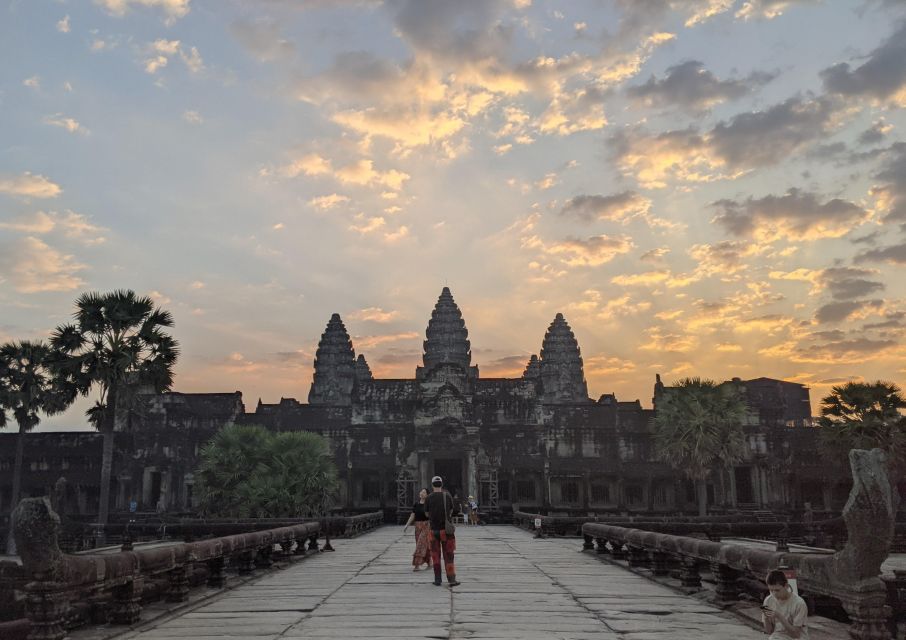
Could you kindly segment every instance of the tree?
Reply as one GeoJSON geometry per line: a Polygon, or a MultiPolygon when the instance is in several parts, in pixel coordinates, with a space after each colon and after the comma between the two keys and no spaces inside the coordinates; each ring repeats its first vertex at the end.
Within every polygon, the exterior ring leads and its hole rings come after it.
{"type": "Polygon", "coordinates": [[[699,513],[703,517],[707,512],[707,477],[714,466],[719,465],[730,468],[744,457],[745,441],[742,424],[747,412],[747,407],[742,389],[734,383],[718,384],[714,381],[695,378],[684,378],[664,390],[662,397],[658,398],[655,422],[655,444],[657,457],[696,482],[699,513]]]}
{"type": "Polygon", "coordinates": [[[329,506],[337,486],[337,472],[325,439],[311,432],[289,432],[273,433],[258,425],[232,425],[220,430],[201,451],[201,463],[196,475],[199,481],[200,509],[206,515],[222,517],[306,517],[322,514],[329,506]]]}
{"type": "Polygon", "coordinates": [[[76,301],[74,323],[57,327],[50,342],[63,356],[61,370],[85,396],[93,387],[99,391],[99,401],[87,412],[88,420],[104,435],[98,520],[101,525],[106,524],[108,516],[114,440],[117,412],[128,411],[135,391],[149,388],[159,393],[169,389],[172,383],[174,365],[179,353],[178,342],[162,329],[174,325],[170,312],[155,307],[151,297],[137,296],[132,290],[119,290],[104,294],[92,292],[82,294],[76,301]]]}
{"type": "Polygon", "coordinates": [[[893,482],[903,477],[906,458],[906,419],[901,411],[906,408],[906,399],[897,385],[887,382],[877,381],[872,383],[851,382],[833,387],[830,394],[822,399],[821,414],[819,420],[822,450],[826,457],[835,462],[846,463],[849,450],[880,448],[886,452],[893,482]]]}
{"type": "Polygon", "coordinates": [[[53,369],[57,357],[45,342],[22,341],[7,343],[0,347],[0,426],[4,426],[7,410],[12,414],[18,426],[11,498],[10,531],[6,545],[8,554],[15,554],[15,544],[12,534],[12,514],[20,499],[24,443],[24,434],[36,427],[40,421],[39,413],[50,415],[62,412],[74,401],[77,392],[75,386],[60,378],[53,369]]]}

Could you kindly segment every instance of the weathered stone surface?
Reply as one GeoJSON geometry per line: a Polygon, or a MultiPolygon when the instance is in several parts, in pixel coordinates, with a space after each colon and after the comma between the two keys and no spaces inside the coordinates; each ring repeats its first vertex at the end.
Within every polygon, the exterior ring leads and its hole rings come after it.
{"type": "Polygon", "coordinates": [[[511,527],[463,527],[458,531],[457,570],[463,584],[455,588],[432,586],[433,571],[411,571],[412,536],[402,536],[399,529],[386,527],[353,540],[336,540],[337,553],[314,556],[284,571],[268,575],[178,617],[144,627],[126,636],[126,640],[225,639],[266,639],[441,638],[599,640],[630,640],[687,638],[697,640],[754,640],[763,636],[715,608],[684,596],[615,566],[599,562],[594,555],[577,553],[574,540],[536,540],[528,533],[511,527]]]}
{"type": "Polygon", "coordinates": [[[22,499],[16,509],[14,516],[14,534],[18,553],[30,579],[38,581],[56,581],[63,577],[63,557],[58,544],[58,536],[60,524],[60,518],[52,509],[50,501],[46,497],[22,499]]]}
{"type": "Polygon", "coordinates": [[[356,377],[356,358],[350,338],[339,314],[334,313],[331,317],[318,345],[314,365],[314,378],[309,394],[309,403],[313,405],[349,405],[351,401],[351,393],[356,377]]]}

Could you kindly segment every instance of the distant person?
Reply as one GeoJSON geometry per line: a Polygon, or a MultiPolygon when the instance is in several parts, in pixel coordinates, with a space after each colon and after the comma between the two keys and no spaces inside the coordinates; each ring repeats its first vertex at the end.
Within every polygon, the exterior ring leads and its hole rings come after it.
{"type": "Polygon", "coordinates": [[[478,525],[479,521],[478,504],[474,497],[475,496],[468,496],[469,516],[469,525],[478,525]]]}
{"type": "Polygon", "coordinates": [[[769,640],[808,639],[807,618],[808,612],[806,603],[802,598],[793,592],[783,571],[779,570],[772,570],[767,576],[765,581],[770,593],[765,599],[762,606],[762,620],[765,633],[769,634],[769,640]]]}
{"type": "Polygon", "coordinates": [[[442,583],[441,574],[441,553],[443,554],[444,566],[449,586],[453,587],[460,584],[456,577],[454,557],[456,547],[455,528],[452,521],[453,501],[452,496],[443,489],[443,479],[439,476],[434,476],[431,481],[432,487],[432,492],[426,500],[426,508],[429,516],[431,558],[434,570],[434,584],[439,587],[442,583]]]}
{"type": "Polygon", "coordinates": [[[453,519],[455,523],[460,517],[464,518],[463,513],[463,502],[457,491],[453,491],[453,501],[454,505],[453,510],[453,519]]]}
{"type": "Polygon", "coordinates": [[[428,494],[427,489],[421,489],[419,493],[419,499],[413,505],[412,512],[402,531],[405,533],[410,525],[414,523],[415,527],[415,538],[416,546],[412,561],[413,567],[413,571],[419,571],[422,564],[427,564],[426,568],[431,566],[430,547],[430,528],[428,516],[426,510],[426,501],[428,494]]]}

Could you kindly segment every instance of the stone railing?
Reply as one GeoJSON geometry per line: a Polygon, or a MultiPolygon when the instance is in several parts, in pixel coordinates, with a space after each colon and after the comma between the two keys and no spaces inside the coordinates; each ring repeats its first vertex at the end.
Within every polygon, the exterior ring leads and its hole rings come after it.
{"type": "Polygon", "coordinates": [[[628,559],[630,566],[648,566],[655,576],[667,575],[672,561],[681,563],[681,580],[685,587],[700,588],[700,569],[705,563],[710,566],[716,581],[716,597],[727,603],[739,597],[741,579],[747,575],[760,580],[771,570],[784,566],[796,570],[799,589],[809,594],[833,598],[839,602],[851,620],[850,636],[858,640],[885,640],[891,638],[891,607],[888,603],[888,587],[881,578],[881,564],[887,557],[893,535],[897,500],[888,479],[884,454],[879,450],[853,450],[849,454],[855,484],[843,513],[849,536],[845,547],[836,553],[821,555],[764,551],[743,546],[598,523],[588,523],[583,526],[586,550],[597,547],[597,553],[610,553],[616,559],[628,559]]]}
{"type": "Polygon", "coordinates": [[[57,540],[60,522],[46,498],[32,498],[21,501],[16,511],[15,535],[25,577],[25,612],[30,624],[29,640],[63,640],[66,628],[77,626],[89,619],[98,623],[132,624],[140,619],[143,595],[146,585],[163,580],[167,601],[182,602],[188,598],[190,576],[194,576],[196,567],[205,567],[207,576],[206,583],[213,588],[223,586],[225,565],[229,564],[241,574],[251,573],[255,568],[266,568],[272,564],[275,545],[286,555],[305,555],[307,541],[310,550],[318,550],[319,521],[186,543],[168,543],[144,550],[69,555],[61,553],[57,540]]]}
{"type": "Polygon", "coordinates": [[[352,538],[379,527],[384,523],[384,513],[381,511],[351,516],[337,516],[329,517],[322,521],[322,526],[331,536],[338,537],[352,538]]]}

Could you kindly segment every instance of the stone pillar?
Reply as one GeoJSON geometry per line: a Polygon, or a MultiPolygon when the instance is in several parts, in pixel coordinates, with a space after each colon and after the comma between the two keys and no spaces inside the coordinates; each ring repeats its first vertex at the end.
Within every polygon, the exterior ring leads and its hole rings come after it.
{"type": "Polygon", "coordinates": [[[729,477],[730,493],[730,505],[735,508],[738,501],[737,492],[735,476],[736,477],[735,467],[728,470],[729,477]]]}
{"type": "Polygon", "coordinates": [[[477,501],[481,501],[480,493],[478,489],[477,476],[477,472],[476,453],[474,449],[470,449],[467,455],[465,472],[466,476],[464,484],[467,488],[467,495],[475,496],[477,501]]]}
{"type": "Polygon", "coordinates": [[[644,548],[631,545],[627,545],[629,556],[628,563],[630,567],[644,567],[647,563],[647,553],[644,548]]]}
{"type": "Polygon", "coordinates": [[[168,602],[185,602],[188,598],[189,586],[187,576],[187,568],[184,564],[176,567],[169,572],[169,587],[166,598],[168,602]]]}
{"type": "MultiPolygon", "coordinates": [[[[542,493],[542,509],[549,510],[551,505],[550,476],[550,464],[548,460],[545,460],[542,475],[542,485],[541,489],[542,493]]],[[[547,446],[545,441],[544,447],[547,446]]]]}
{"type": "Polygon", "coordinates": [[[25,586],[25,610],[31,626],[28,640],[63,640],[66,634],[63,624],[66,611],[68,607],[68,601],[66,597],[66,584],[57,582],[36,582],[28,582],[25,586]]]}
{"type": "Polygon", "coordinates": [[[255,550],[246,550],[239,553],[237,567],[238,573],[241,575],[251,574],[254,570],[255,550]]]}
{"type": "Polygon", "coordinates": [[[607,540],[603,538],[596,538],[595,542],[597,546],[596,553],[599,554],[608,554],[607,544],[607,540]]]}
{"type": "Polygon", "coordinates": [[[652,551],[652,567],[653,575],[658,576],[665,576],[669,574],[669,555],[661,551],[652,551]]]}
{"type": "Polygon", "coordinates": [[[610,540],[610,545],[612,550],[611,553],[614,559],[621,560],[626,558],[626,553],[623,547],[624,547],[623,542],[615,540],[610,540]]]}
{"type": "Polygon", "coordinates": [[[144,579],[141,577],[135,577],[125,584],[118,586],[113,589],[114,601],[111,619],[116,624],[130,625],[139,621],[141,617],[141,597],[144,579]]]}
{"type": "Polygon", "coordinates": [[[255,559],[255,567],[262,569],[267,569],[273,565],[272,555],[273,549],[273,545],[269,544],[258,549],[255,559]]]}
{"type": "Polygon", "coordinates": [[[584,511],[588,512],[590,508],[590,498],[591,490],[590,473],[586,470],[583,474],[582,497],[582,507],[584,511]]]}
{"type": "Polygon", "coordinates": [[[681,581],[684,588],[693,589],[701,589],[701,580],[699,572],[699,562],[696,558],[684,557],[682,559],[681,581]]]}
{"type": "Polygon", "coordinates": [[[715,592],[719,601],[724,603],[736,601],[739,597],[739,584],[740,572],[725,565],[714,563],[711,568],[716,582],[716,588],[715,592]]]}
{"type": "Polygon", "coordinates": [[[221,556],[207,561],[208,573],[207,586],[214,588],[221,588],[224,583],[224,558],[221,556]]]}
{"type": "Polygon", "coordinates": [[[584,533],[583,537],[584,541],[583,542],[583,551],[588,550],[594,550],[594,544],[592,536],[584,533]]]}
{"type": "Polygon", "coordinates": [[[824,503],[824,510],[828,510],[832,509],[833,500],[832,495],[833,497],[832,487],[825,481],[822,485],[822,499],[824,503]]]}
{"type": "Polygon", "coordinates": [[[417,488],[425,487],[430,491],[431,482],[430,481],[433,476],[431,465],[431,457],[429,451],[420,450],[418,453],[418,475],[419,473],[417,488]]]}

